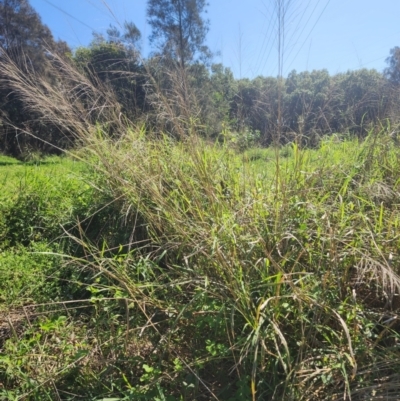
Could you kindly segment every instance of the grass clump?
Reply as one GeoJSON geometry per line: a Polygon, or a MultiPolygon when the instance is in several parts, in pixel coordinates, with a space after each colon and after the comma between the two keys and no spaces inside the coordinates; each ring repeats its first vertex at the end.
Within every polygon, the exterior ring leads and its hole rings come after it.
{"type": "Polygon", "coordinates": [[[2,205],[2,239],[9,252],[36,243],[35,234],[44,248],[38,252],[60,262],[60,275],[53,275],[53,265],[43,271],[44,288],[61,287],[51,302],[32,294],[23,282],[15,292],[34,304],[23,305],[24,317],[10,318],[19,305],[18,297],[8,303],[7,333],[2,338],[0,364],[1,396],[6,399],[71,400],[78,394],[86,399],[201,400],[282,400],[397,399],[398,389],[400,327],[397,316],[400,282],[398,269],[399,239],[399,151],[384,128],[371,131],[367,140],[321,140],[319,149],[302,149],[294,143],[279,149],[237,151],[224,144],[213,144],[195,135],[195,127],[181,131],[179,141],[161,133],[153,134],[124,121],[112,107],[112,96],[63,66],[74,85],[68,93],[69,97],[81,89],[99,106],[85,114],[77,98],[64,98],[47,86],[45,92],[30,78],[9,76],[24,84],[15,90],[39,111],[44,108],[47,116],[66,128],[72,126],[82,148],[74,156],[86,163],[85,180],[90,189],[68,180],[43,182],[43,177],[2,205]],[[45,248],[57,241],[61,248],[45,248]]]}
{"type": "Polygon", "coordinates": [[[72,293],[72,298],[49,304],[41,318],[33,319],[22,336],[9,337],[2,349],[6,360],[19,360],[24,369],[24,375],[11,364],[13,381],[7,380],[8,394],[41,399],[76,392],[94,400],[100,396],[124,399],[218,399],[222,400],[261,399],[342,399],[344,394],[357,400],[379,394],[397,394],[396,376],[399,370],[397,343],[399,339],[396,314],[400,282],[396,266],[399,246],[397,188],[398,150],[383,133],[372,133],[367,142],[323,142],[319,150],[301,150],[293,145],[292,156],[266,161],[244,158],[223,145],[213,145],[195,137],[176,142],[166,138],[154,140],[130,129],[118,142],[106,139],[92,140],[85,150],[92,161],[94,187],[113,201],[113,218],[103,222],[110,242],[119,229],[130,234],[127,242],[110,247],[104,236],[100,242],[76,231],[74,238],[84,252],[68,258],[68,268],[75,273],[69,282],[82,289],[72,293]],[[35,360],[17,359],[24,340],[47,356],[55,352],[59,353],[57,366],[52,366],[51,380],[46,379],[31,365],[35,360]],[[71,352],[48,349],[50,334],[33,337],[33,331],[42,330],[46,322],[62,321],[60,334],[54,334],[71,352]],[[64,305],[64,313],[54,312],[54,305],[64,305]],[[21,382],[36,383],[24,390],[21,382]]]}

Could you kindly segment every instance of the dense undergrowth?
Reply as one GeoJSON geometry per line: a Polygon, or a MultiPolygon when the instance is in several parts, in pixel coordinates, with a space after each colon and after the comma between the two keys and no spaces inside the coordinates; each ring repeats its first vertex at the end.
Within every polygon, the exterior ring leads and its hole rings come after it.
{"type": "Polygon", "coordinates": [[[399,280],[398,271],[400,240],[399,190],[400,152],[384,128],[370,133],[366,141],[333,139],[322,141],[318,150],[300,149],[294,144],[279,149],[253,149],[240,154],[223,144],[211,144],[194,136],[178,142],[166,137],[153,140],[142,130],[129,130],[116,142],[96,133],[74,157],[86,163],[54,158],[49,162],[26,165],[6,159],[1,167],[0,236],[0,399],[7,400],[273,400],[398,399],[400,365],[399,280]]]}

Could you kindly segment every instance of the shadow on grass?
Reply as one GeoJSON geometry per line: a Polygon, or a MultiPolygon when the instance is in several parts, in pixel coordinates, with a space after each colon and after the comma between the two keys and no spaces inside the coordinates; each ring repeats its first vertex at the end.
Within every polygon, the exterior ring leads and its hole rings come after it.
{"type": "Polygon", "coordinates": [[[50,160],[32,161],[28,161],[26,162],[13,159],[14,160],[1,160],[0,158],[0,167],[3,166],[30,166],[49,165],[53,165],[60,164],[60,160],[50,160]]]}

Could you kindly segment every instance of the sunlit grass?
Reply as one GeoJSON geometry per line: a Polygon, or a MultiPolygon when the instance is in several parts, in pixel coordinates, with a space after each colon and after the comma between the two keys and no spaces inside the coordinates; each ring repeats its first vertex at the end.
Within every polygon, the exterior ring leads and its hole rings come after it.
{"type": "Polygon", "coordinates": [[[46,179],[55,183],[67,179],[76,179],[82,172],[86,168],[84,164],[80,163],[68,158],[52,157],[36,162],[24,163],[13,158],[5,156],[0,156],[0,198],[18,193],[24,186],[34,185],[35,180],[42,179],[46,179]]]}
{"type": "MultiPolygon", "coordinates": [[[[400,226],[397,178],[399,151],[384,133],[372,133],[365,142],[329,140],[322,141],[319,149],[301,149],[292,144],[280,149],[253,149],[241,154],[224,145],[212,144],[194,137],[184,141],[146,138],[143,131],[129,131],[121,141],[113,142],[98,135],[79,154],[79,158],[90,160],[85,181],[77,181],[71,186],[71,177],[78,179],[82,166],[66,159],[36,166],[10,164],[2,167],[12,175],[12,184],[6,191],[21,194],[29,188],[38,194],[43,208],[38,214],[41,225],[72,224],[79,185],[92,185],[97,193],[112,202],[108,217],[97,222],[100,233],[90,234],[81,230],[70,231],[69,240],[79,245],[79,253],[63,255],[66,264],[50,281],[41,275],[36,262],[21,275],[29,255],[12,247],[3,254],[0,264],[9,263],[18,279],[1,291],[11,311],[24,302],[43,300],[39,287],[28,283],[30,279],[43,282],[46,320],[38,319],[38,330],[62,337],[62,343],[81,355],[72,365],[81,379],[64,381],[62,371],[72,362],[68,352],[51,371],[57,388],[67,392],[90,390],[92,395],[153,398],[164,396],[174,400],[192,400],[204,396],[222,400],[257,399],[339,399],[345,394],[361,400],[380,389],[374,387],[374,378],[380,376],[373,364],[385,365],[383,390],[396,386],[391,377],[400,371],[397,349],[392,347],[400,338],[395,326],[385,326],[382,321],[396,322],[390,310],[397,306],[400,282],[396,266],[400,244],[400,226]],[[130,240],[109,249],[120,231],[127,232],[130,240]],[[100,371],[112,361],[109,375],[100,379],[100,371]],[[89,349],[95,344],[101,350],[103,362],[89,349]],[[57,302],[49,303],[46,294],[57,294],[57,302]],[[51,312],[57,305],[64,305],[65,312],[51,312]],[[82,354],[76,346],[77,341],[82,343],[82,354]],[[83,335],[82,324],[88,328],[83,335]]],[[[45,378],[45,371],[32,360],[23,359],[22,347],[30,347],[47,358],[52,351],[43,341],[47,334],[27,345],[22,338],[10,337],[5,353],[19,363],[8,365],[14,379],[5,381],[12,394],[30,394],[40,400],[53,394],[45,378]],[[27,364],[39,386],[26,386],[26,376],[19,374],[18,364],[27,364]]],[[[38,239],[23,227],[24,241],[50,240],[55,230],[33,230],[38,239]]],[[[54,257],[54,248],[40,253],[48,272],[53,268],[47,256],[54,257]]],[[[94,210],[88,204],[91,198],[83,197],[84,210],[94,210]]],[[[13,213],[25,214],[17,207],[13,213]]]]}

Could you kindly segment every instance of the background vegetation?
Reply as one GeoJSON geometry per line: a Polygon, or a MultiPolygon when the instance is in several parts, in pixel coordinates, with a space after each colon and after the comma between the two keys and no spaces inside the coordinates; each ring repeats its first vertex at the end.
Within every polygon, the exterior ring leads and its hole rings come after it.
{"type": "MultiPolygon", "coordinates": [[[[154,131],[164,130],[179,136],[183,134],[178,127],[186,124],[185,120],[195,122],[197,132],[207,138],[221,138],[221,132],[232,131],[241,143],[249,134],[262,146],[270,146],[279,131],[279,143],[292,142],[295,136],[306,146],[317,146],[321,137],[339,132],[353,134],[363,138],[378,122],[389,119],[395,125],[398,119],[399,48],[392,49],[387,60],[388,68],[383,72],[365,69],[330,75],[326,70],[299,72],[293,71],[286,77],[263,77],[235,79],[230,70],[221,64],[213,64],[211,51],[204,44],[209,24],[204,17],[205,1],[161,0],[148,1],[148,20],[152,30],[150,37],[154,52],[146,59],[141,55],[139,45],[141,34],[133,22],[121,24],[122,30],[110,25],[106,36],[96,33],[90,46],[77,49],[73,54],[66,43],[54,40],[51,33],[26,0],[1,0],[0,5],[0,43],[2,47],[2,57],[10,57],[17,67],[26,72],[40,75],[50,85],[61,91],[73,83],[63,81],[59,68],[49,68],[48,63],[56,54],[82,73],[93,84],[105,86],[112,92],[123,116],[136,123],[141,122],[154,131]]],[[[32,152],[53,153],[73,146],[74,140],[67,127],[55,124],[39,112],[34,112],[11,90],[8,70],[2,71],[0,78],[2,124],[0,150],[24,160],[32,152]]],[[[91,123],[99,119],[99,109],[93,109],[92,99],[82,99],[80,120],[91,114],[91,123]]],[[[287,7],[284,0],[276,1],[287,7]]],[[[191,127],[186,125],[185,131],[190,131],[191,127]]]]}

